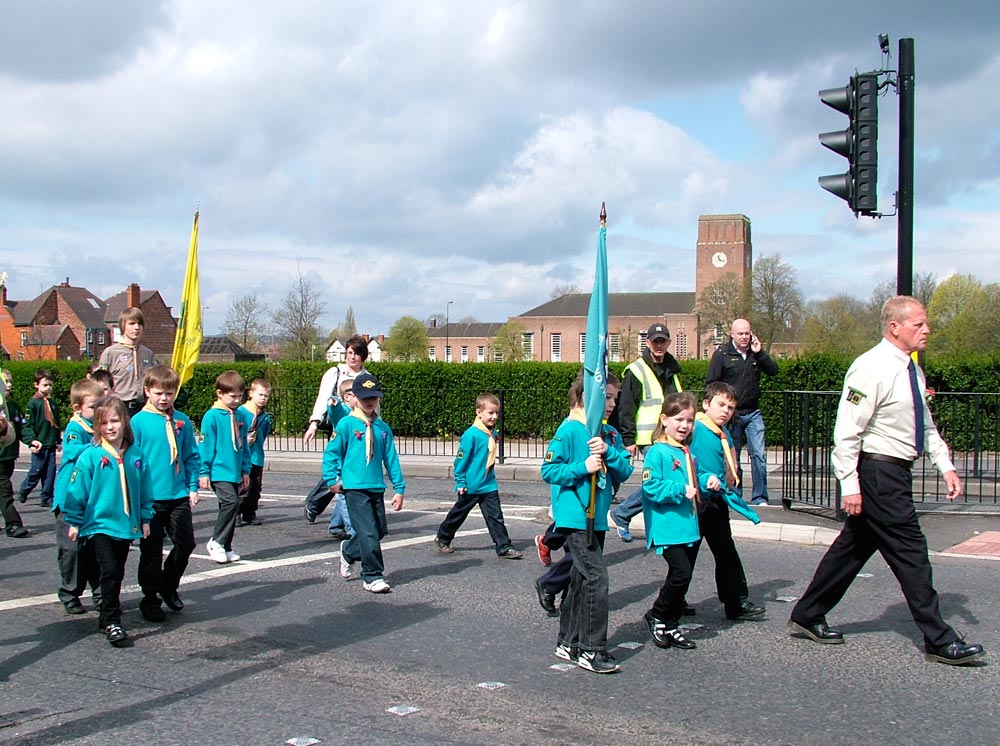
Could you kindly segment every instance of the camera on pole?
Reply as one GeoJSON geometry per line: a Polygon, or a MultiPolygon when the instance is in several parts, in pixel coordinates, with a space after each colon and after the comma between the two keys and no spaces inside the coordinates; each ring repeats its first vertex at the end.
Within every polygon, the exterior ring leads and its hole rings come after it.
{"type": "Polygon", "coordinates": [[[847,130],[821,133],[818,138],[824,146],[847,158],[849,170],[845,173],[818,177],[820,186],[846,201],[855,214],[872,215],[877,213],[877,146],[878,114],[877,107],[879,84],[876,72],[852,75],[848,86],[821,90],[818,95],[824,103],[849,117],[847,130]]]}

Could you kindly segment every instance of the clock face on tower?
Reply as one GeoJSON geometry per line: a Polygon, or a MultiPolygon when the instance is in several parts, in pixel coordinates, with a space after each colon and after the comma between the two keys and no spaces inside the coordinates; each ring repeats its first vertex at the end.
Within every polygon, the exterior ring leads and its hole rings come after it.
{"type": "Polygon", "coordinates": [[[720,251],[713,253],[711,259],[712,263],[715,267],[720,268],[724,267],[727,263],[728,259],[726,254],[720,251]]]}

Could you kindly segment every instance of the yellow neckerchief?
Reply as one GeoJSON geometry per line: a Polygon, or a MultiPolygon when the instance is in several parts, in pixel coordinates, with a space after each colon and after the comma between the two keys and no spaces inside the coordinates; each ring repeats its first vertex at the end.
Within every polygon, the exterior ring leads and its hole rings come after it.
{"type": "Polygon", "coordinates": [[[102,438],[99,445],[114,458],[117,464],[123,498],[123,509],[126,516],[130,516],[130,497],[126,475],[124,466],[123,457],[110,443],[102,438]]]}
{"type": "Polygon", "coordinates": [[[699,490],[694,467],[693,459],[688,446],[676,440],[668,434],[664,433],[664,438],[666,443],[682,450],[685,458],[685,468],[688,481],[688,484],[694,488],[696,492],[695,501],[697,503],[699,499],[699,490]]]}
{"type": "Polygon", "coordinates": [[[373,415],[370,421],[368,417],[360,407],[355,407],[350,414],[355,417],[363,421],[366,427],[365,434],[366,464],[370,463],[374,454],[374,439],[372,423],[377,415],[373,415]]]}
{"type": "Polygon", "coordinates": [[[488,428],[477,418],[472,425],[488,435],[488,451],[486,469],[487,474],[495,465],[496,442],[493,431],[488,428]]]}
{"type": "Polygon", "coordinates": [[[234,451],[240,451],[242,448],[242,439],[240,435],[235,411],[231,409],[220,401],[216,400],[212,405],[212,409],[219,409],[229,414],[231,425],[231,434],[232,444],[234,451]]]}
{"type": "Polygon", "coordinates": [[[133,367],[134,374],[138,377],[140,372],[138,354],[138,345],[133,342],[123,334],[119,343],[123,346],[132,351],[133,367]]]}
{"type": "Polygon", "coordinates": [[[71,418],[71,422],[75,422],[84,429],[86,433],[93,435],[93,428],[91,423],[89,422],[78,413],[74,413],[71,418]]]}
{"type": "Polygon", "coordinates": [[[696,413],[696,421],[701,423],[720,438],[727,466],[727,481],[735,487],[739,487],[739,479],[734,456],[727,437],[723,429],[703,412],[696,413]]]}
{"type": "Polygon", "coordinates": [[[252,415],[252,421],[248,429],[247,441],[252,446],[256,440],[257,432],[260,422],[260,416],[267,410],[264,408],[258,408],[252,400],[249,400],[241,406],[252,415]]]}
{"type": "MultiPolygon", "coordinates": [[[[588,423],[587,422],[586,412],[583,407],[573,407],[568,415],[567,420],[581,423],[586,427],[588,423]]],[[[600,471],[602,475],[606,472],[607,468],[605,461],[602,456],[601,467],[600,471]]],[[[604,479],[603,475],[600,479],[604,479]]]]}
{"type": "Polygon", "coordinates": [[[175,474],[179,473],[178,449],[176,441],[176,437],[172,415],[173,409],[169,415],[157,409],[148,399],[142,410],[143,411],[159,415],[165,418],[165,431],[170,450],[170,463],[175,465],[175,474]]]}
{"type": "Polygon", "coordinates": [[[43,404],[44,416],[49,425],[54,427],[55,425],[50,403],[48,397],[36,391],[32,398],[39,398],[43,400],[43,404]]]}

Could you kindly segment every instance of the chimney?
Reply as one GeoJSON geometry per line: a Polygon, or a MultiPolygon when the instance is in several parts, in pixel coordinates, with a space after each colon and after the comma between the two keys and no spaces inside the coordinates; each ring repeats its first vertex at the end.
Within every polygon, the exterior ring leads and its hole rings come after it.
{"type": "Polygon", "coordinates": [[[4,284],[0,284],[0,305],[7,306],[7,288],[6,283],[2,283],[4,284]]]}
{"type": "Polygon", "coordinates": [[[132,283],[127,287],[126,294],[126,307],[131,307],[140,308],[140,286],[136,283],[132,283]]]}

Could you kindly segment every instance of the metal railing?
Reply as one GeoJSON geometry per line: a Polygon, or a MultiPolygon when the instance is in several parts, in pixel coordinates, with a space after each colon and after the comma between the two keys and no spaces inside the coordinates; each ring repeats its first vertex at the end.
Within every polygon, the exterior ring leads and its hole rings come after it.
{"type": "MultiPolygon", "coordinates": [[[[782,397],[781,497],[786,506],[795,502],[832,509],[840,515],[840,497],[832,467],[833,429],[841,392],[785,391],[782,397]]],[[[952,459],[964,487],[964,495],[956,502],[961,505],[1000,506],[1000,471],[997,466],[1000,446],[1000,394],[960,393],[940,393],[932,397],[931,410],[942,436],[952,449],[952,459]]],[[[929,508],[937,507],[946,502],[947,487],[939,473],[926,455],[913,466],[913,497],[915,502],[929,508]]]]}

